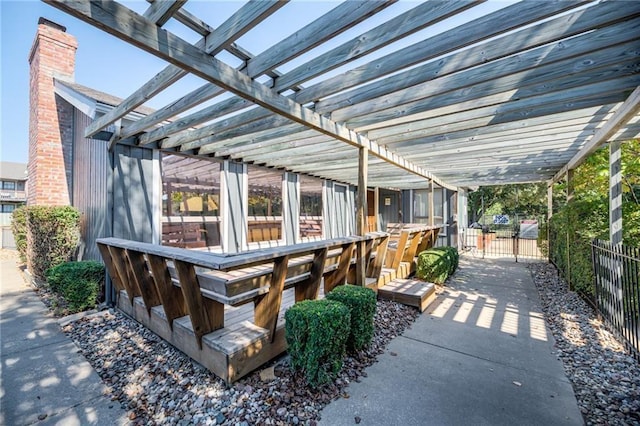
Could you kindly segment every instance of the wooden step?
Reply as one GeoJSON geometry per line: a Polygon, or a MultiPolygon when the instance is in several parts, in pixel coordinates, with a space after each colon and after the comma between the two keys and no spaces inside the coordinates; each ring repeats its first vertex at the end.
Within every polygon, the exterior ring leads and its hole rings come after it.
{"type": "Polygon", "coordinates": [[[435,284],[413,279],[395,279],[378,289],[378,294],[381,298],[398,302],[410,306],[417,307],[422,313],[426,309],[431,302],[436,299],[435,284]]]}

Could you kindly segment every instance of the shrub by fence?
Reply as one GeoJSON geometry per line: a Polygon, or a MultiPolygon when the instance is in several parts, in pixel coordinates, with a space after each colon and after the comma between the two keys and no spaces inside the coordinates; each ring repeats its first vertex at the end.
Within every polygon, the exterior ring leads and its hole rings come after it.
{"type": "Polygon", "coordinates": [[[78,312],[95,307],[98,301],[100,293],[103,293],[105,272],[105,268],[101,263],[94,261],[84,261],[82,262],[65,262],[47,270],[46,273],[46,279],[52,290],[62,296],[68,304],[69,313],[73,313],[78,312]]]}
{"type": "Polygon", "coordinates": [[[459,257],[457,249],[449,246],[432,248],[419,254],[417,265],[416,276],[427,281],[439,284],[444,283],[448,277],[452,275],[458,267],[459,257]]]}
{"type": "Polygon", "coordinates": [[[45,279],[45,273],[48,269],[71,259],[77,247],[79,239],[79,226],[80,214],[78,210],[69,206],[30,206],[26,208],[27,265],[29,270],[36,278],[45,279]]]}
{"type": "Polygon", "coordinates": [[[373,290],[363,287],[346,284],[334,288],[331,292],[326,295],[327,299],[336,301],[344,304],[349,308],[351,320],[350,332],[347,341],[347,350],[352,351],[356,351],[365,347],[371,342],[374,332],[374,319],[376,307],[376,295],[373,290]]]}
{"type": "Polygon", "coordinates": [[[21,263],[27,263],[27,234],[26,219],[27,207],[23,206],[18,208],[13,211],[12,216],[11,228],[21,263]]]}
{"type": "Polygon", "coordinates": [[[330,382],[336,378],[342,367],[346,349],[346,343],[349,332],[351,320],[349,309],[342,303],[335,301],[325,299],[321,300],[308,300],[297,303],[285,312],[285,331],[292,368],[303,373],[309,385],[314,388],[330,382]]]}

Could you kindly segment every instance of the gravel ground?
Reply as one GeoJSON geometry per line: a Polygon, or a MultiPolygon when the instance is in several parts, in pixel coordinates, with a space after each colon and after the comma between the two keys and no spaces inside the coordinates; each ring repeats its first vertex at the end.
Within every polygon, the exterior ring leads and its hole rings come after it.
{"type": "Polygon", "coordinates": [[[375,362],[391,339],[402,333],[419,315],[417,310],[397,303],[380,300],[377,306],[375,335],[370,347],[346,358],[341,374],[334,383],[313,391],[308,389],[302,376],[290,373],[288,357],[283,356],[227,388],[221,380],[136,322],[117,312],[105,311],[68,324],[63,329],[75,342],[106,384],[112,400],[128,410],[132,424],[207,424],[248,425],[315,424],[323,407],[335,398],[348,396],[345,388],[351,382],[366,376],[365,368],[375,362]]]}
{"type": "Polygon", "coordinates": [[[587,425],[640,425],[640,363],[627,354],[623,346],[604,326],[597,318],[592,308],[575,293],[570,291],[564,280],[559,278],[554,265],[538,263],[529,266],[541,298],[546,318],[555,338],[559,356],[563,362],[567,376],[572,383],[577,400],[587,425]]]}

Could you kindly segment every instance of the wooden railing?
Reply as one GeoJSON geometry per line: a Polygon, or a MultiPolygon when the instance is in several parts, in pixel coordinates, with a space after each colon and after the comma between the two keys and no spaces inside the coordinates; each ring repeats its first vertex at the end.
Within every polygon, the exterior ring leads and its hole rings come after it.
{"type": "Polygon", "coordinates": [[[110,238],[99,239],[97,243],[112,281],[120,296],[118,306],[123,310],[227,381],[232,382],[285,350],[286,346],[281,318],[284,291],[292,287],[295,301],[318,298],[321,282],[325,293],[355,276],[355,247],[360,241],[366,248],[367,284],[375,287],[382,269],[389,236],[385,233],[373,233],[363,237],[348,237],[259,250],[237,254],[216,254],[110,238]],[[241,322],[235,320],[225,323],[225,308],[243,306],[253,302],[252,319],[241,322]],[[226,362],[220,362],[221,353],[226,362]]]}
{"type": "Polygon", "coordinates": [[[390,236],[389,248],[386,256],[385,267],[391,274],[390,278],[383,276],[380,279],[379,285],[387,282],[396,278],[406,278],[415,272],[416,264],[416,257],[423,251],[434,246],[441,226],[432,226],[421,224],[388,223],[387,228],[387,232],[390,236]]]}

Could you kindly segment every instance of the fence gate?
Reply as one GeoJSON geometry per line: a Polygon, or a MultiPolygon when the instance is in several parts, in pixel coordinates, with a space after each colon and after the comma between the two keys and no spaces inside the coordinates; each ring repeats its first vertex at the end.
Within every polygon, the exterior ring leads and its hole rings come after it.
{"type": "Polygon", "coordinates": [[[468,253],[475,257],[490,258],[512,258],[516,263],[520,259],[546,259],[538,247],[538,237],[541,221],[537,219],[529,219],[511,218],[506,215],[493,215],[483,219],[484,225],[473,225],[463,231],[463,251],[468,253]]]}

